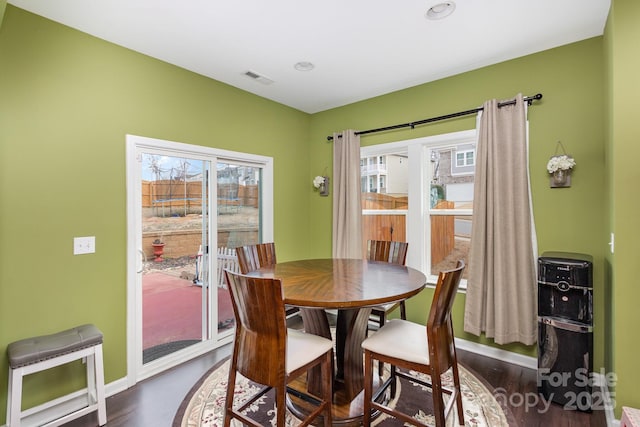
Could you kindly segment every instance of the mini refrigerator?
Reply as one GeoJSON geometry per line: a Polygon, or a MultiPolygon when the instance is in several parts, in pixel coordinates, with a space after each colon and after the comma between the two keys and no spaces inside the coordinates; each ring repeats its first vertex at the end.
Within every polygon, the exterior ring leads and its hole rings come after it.
{"type": "Polygon", "coordinates": [[[563,252],[544,252],[538,260],[538,392],[547,400],[564,405],[566,409],[575,409],[583,411],[590,411],[592,402],[593,338],[593,261],[591,255],[563,252]]]}

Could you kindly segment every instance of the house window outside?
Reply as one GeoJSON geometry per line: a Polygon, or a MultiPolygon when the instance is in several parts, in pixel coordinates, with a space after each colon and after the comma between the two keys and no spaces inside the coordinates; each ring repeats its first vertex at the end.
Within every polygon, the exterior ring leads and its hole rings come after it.
{"type": "Polygon", "coordinates": [[[475,151],[471,150],[464,151],[456,151],[456,167],[475,166],[475,151]]]}

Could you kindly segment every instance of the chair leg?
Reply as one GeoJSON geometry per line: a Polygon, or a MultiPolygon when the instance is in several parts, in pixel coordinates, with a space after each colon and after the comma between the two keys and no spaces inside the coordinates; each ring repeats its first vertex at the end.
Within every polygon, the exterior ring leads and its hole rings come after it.
{"type": "Polygon", "coordinates": [[[21,368],[13,369],[9,368],[9,390],[7,404],[7,427],[20,427],[21,409],[22,385],[23,372],[21,368]]]}
{"type": "Polygon", "coordinates": [[[456,403],[457,411],[458,415],[459,425],[464,426],[464,411],[462,403],[462,399],[458,368],[457,363],[454,363],[452,367],[453,378],[454,384],[454,388],[456,392],[456,403]]]}
{"type": "Polygon", "coordinates": [[[332,416],[333,385],[332,383],[333,373],[332,362],[333,364],[333,355],[331,351],[328,351],[324,361],[322,364],[322,372],[323,380],[324,398],[326,406],[325,405],[324,427],[331,427],[333,423],[332,416]]]}
{"type": "Polygon", "coordinates": [[[363,427],[369,427],[371,422],[371,413],[372,409],[371,404],[372,397],[373,379],[373,361],[371,357],[371,353],[365,349],[364,356],[365,357],[364,364],[364,393],[363,400],[364,398],[363,407],[363,427]]]}
{"type": "Polygon", "coordinates": [[[397,387],[396,366],[392,364],[390,367],[390,376],[391,380],[390,391],[390,396],[392,399],[396,397],[397,387]]]}
{"type": "MultiPolygon", "coordinates": [[[[382,312],[379,317],[379,325],[378,329],[382,328],[386,322],[386,313],[382,312]]],[[[378,373],[379,377],[382,377],[384,372],[384,364],[382,361],[378,360],[378,373]]]]}
{"type": "Polygon", "coordinates": [[[236,373],[235,366],[235,360],[232,360],[230,368],[229,373],[227,390],[225,404],[224,427],[230,427],[231,420],[233,417],[233,404],[235,389],[236,373]]]}
{"type": "Polygon", "coordinates": [[[435,422],[435,427],[445,427],[445,405],[443,399],[442,391],[442,387],[440,375],[431,375],[432,385],[432,395],[434,412],[435,422]]]}
{"type": "Polygon", "coordinates": [[[405,320],[407,319],[406,314],[406,308],[405,301],[401,301],[400,304],[400,311],[401,319],[405,320]]]}
{"type": "Polygon", "coordinates": [[[280,427],[281,426],[285,426],[286,402],[286,397],[285,399],[286,391],[286,386],[283,385],[276,388],[276,426],[280,427]]]}
{"type": "MultiPolygon", "coordinates": [[[[103,359],[102,344],[100,344],[95,347],[93,356],[91,357],[93,360],[92,368],[93,366],[92,378],[94,381],[96,402],[98,407],[98,423],[100,427],[107,423],[106,404],[104,377],[103,359]]],[[[89,363],[87,363],[88,367],[89,363]]]]}

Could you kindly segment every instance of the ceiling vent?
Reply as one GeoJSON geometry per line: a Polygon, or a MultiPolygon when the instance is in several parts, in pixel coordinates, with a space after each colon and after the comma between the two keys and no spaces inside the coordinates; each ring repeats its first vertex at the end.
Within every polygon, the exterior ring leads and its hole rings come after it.
{"type": "Polygon", "coordinates": [[[269,85],[273,83],[274,83],[274,81],[268,78],[253,71],[249,70],[244,73],[246,76],[252,79],[265,85],[269,85]]]}

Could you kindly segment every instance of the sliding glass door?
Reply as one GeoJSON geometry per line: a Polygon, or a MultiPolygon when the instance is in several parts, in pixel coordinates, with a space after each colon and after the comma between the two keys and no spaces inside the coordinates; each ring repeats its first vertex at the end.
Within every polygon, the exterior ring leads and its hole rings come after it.
{"type": "Polygon", "coordinates": [[[143,364],[149,363],[207,339],[210,312],[208,305],[210,300],[207,252],[202,250],[208,246],[208,191],[209,161],[141,150],[140,154],[141,180],[140,184],[142,221],[142,249],[145,259],[141,274],[142,288],[142,346],[143,364]]]}
{"type": "Polygon", "coordinates": [[[235,247],[272,238],[272,159],[265,157],[134,136],[128,136],[127,149],[128,269],[128,377],[131,384],[231,341],[234,326],[234,317],[223,269],[237,270],[235,247]]]}

